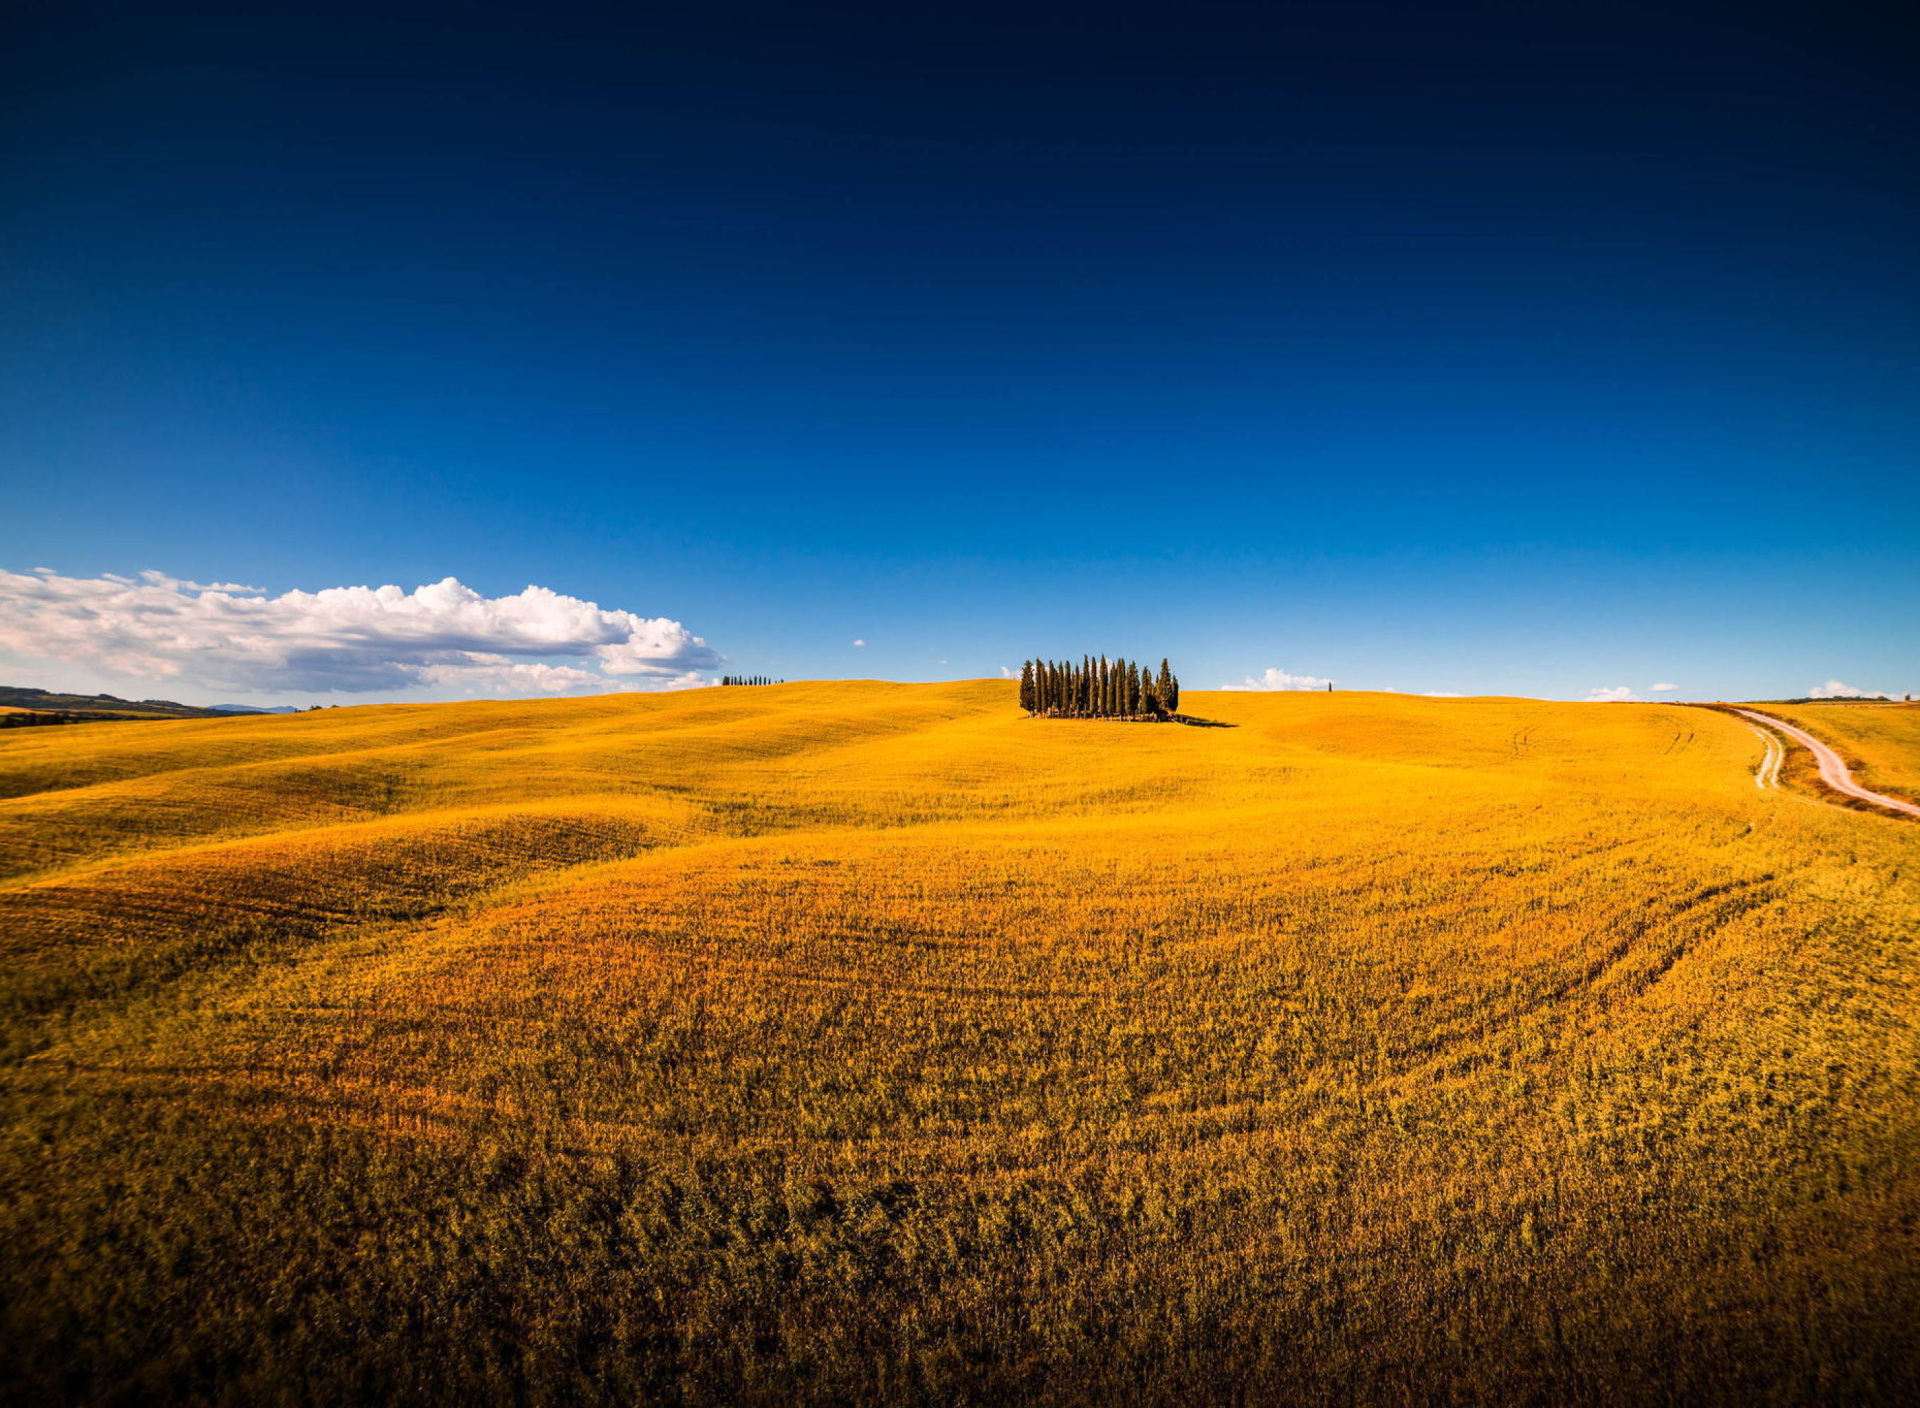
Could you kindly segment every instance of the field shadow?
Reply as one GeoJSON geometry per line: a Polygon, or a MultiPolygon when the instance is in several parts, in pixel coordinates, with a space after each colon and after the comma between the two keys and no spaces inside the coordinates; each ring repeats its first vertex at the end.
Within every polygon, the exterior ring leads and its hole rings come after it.
{"type": "Polygon", "coordinates": [[[1183,715],[1176,715],[1171,721],[1185,726],[1205,728],[1237,728],[1239,725],[1222,721],[1183,715]]]}

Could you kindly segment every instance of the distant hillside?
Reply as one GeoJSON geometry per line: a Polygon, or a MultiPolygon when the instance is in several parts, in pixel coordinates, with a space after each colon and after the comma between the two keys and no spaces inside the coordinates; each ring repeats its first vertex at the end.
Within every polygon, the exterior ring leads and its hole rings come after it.
{"type": "Polygon", "coordinates": [[[256,714],[287,715],[303,712],[298,706],[286,705],[265,707],[240,704],[217,704],[212,706],[207,706],[211,712],[225,714],[256,714]]]}
{"type": "Polygon", "coordinates": [[[53,692],[26,687],[0,686],[0,706],[39,712],[95,714],[104,718],[131,717],[207,718],[238,711],[241,706],[209,709],[163,700],[129,701],[110,695],[83,695],[53,692]]]}

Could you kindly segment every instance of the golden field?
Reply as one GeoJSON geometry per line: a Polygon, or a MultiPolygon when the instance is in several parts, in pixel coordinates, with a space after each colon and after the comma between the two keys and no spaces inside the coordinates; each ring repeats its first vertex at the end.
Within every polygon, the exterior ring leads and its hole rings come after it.
{"type": "MultiPolygon", "coordinates": [[[[1366,694],[1188,694],[1183,707],[1224,727],[1025,719],[999,681],[940,685],[806,684],[528,703],[366,707],[280,717],[13,730],[0,738],[4,1150],[0,1152],[0,1392],[42,1402],[1896,1402],[1920,1393],[1920,826],[1753,785],[1763,745],[1743,720],[1699,708],[1366,694]]],[[[1920,708],[1780,710],[1871,765],[1870,785],[1910,792],[1920,779],[1920,708]]]]}

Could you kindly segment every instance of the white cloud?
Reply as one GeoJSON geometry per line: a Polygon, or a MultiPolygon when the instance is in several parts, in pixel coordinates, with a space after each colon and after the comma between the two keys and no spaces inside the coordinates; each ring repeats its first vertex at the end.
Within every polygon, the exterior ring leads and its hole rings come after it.
{"type": "Polygon", "coordinates": [[[1806,697],[1818,699],[1859,698],[1891,698],[1892,696],[1883,692],[1864,690],[1830,678],[1825,684],[1808,688],[1806,697]]]}
{"type": "Polygon", "coordinates": [[[1424,691],[1422,697],[1445,698],[1460,698],[1465,697],[1460,692],[1442,691],[1424,691]]]}
{"type": "Polygon", "coordinates": [[[851,642],[854,647],[865,647],[868,642],[864,639],[856,639],[851,642]]]}
{"type": "Polygon", "coordinates": [[[1621,686],[1593,690],[1586,697],[1588,702],[1631,702],[1636,700],[1636,695],[1630,687],[1621,686]]]}
{"type": "Polygon", "coordinates": [[[1650,692],[1676,692],[1679,688],[1678,684],[1664,682],[1654,684],[1650,686],[1650,692]]]}
{"type": "Polygon", "coordinates": [[[1269,668],[1259,677],[1248,676],[1241,684],[1222,686],[1228,690],[1278,691],[1295,690],[1326,690],[1334,681],[1330,679],[1308,675],[1295,675],[1277,668],[1269,668]]]}
{"type": "Polygon", "coordinates": [[[1001,677],[1005,679],[1015,679],[1020,677],[1008,666],[1002,664],[999,668],[1001,677]]]}
{"type": "Polygon", "coordinates": [[[615,610],[532,585],[515,595],[487,599],[451,577],[408,593],[396,586],[331,588],[271,595],[235,584],[201,584],[149,571],[136,580],[114,575],[71,579],[43,569],[26,576],[0,570],[0,650],[117,675],[245,690],[365,693],[431,689],[524,694],[686,686],[724,658],[677,621],[615,610]]]}

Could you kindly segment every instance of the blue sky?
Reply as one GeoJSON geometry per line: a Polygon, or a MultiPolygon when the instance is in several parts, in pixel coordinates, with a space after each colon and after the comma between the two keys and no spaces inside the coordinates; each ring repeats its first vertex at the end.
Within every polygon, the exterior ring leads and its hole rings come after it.
{"type": "Polygon", "coordinates": [[[1770,17],[1754,7],[1201,6],[701,7],[504,11],[49,8],[9,20],[0,62],[0,569],[77,586],[0,592],[0,671],[10,680],[202,699],[433,697],[512,687],[498,662],[605,673],[596,652],[657,617],[685,627],[608,688],[679,684],[725,669],[787,677],[991,675],[1033,653],[1171,655],[1191,688],[1286,672],[1354,687],[1561,696],[1674,682],[1681,697],[1779,697],[1834,678],[1868,689],[1920,690],[1920,404],[1912,393],[1920,320],[1920,125],[1903,36],[1841,11],[1770,17]],[[412,606],[396,634],[345,597],[298,608],[180,607],[260,633],[245,663],[158,636],[168,597],[118,597],[99,583],[144,572],[283,593],[459,581],[486,603],[538,586],[613,615],[471,606],[458,630],[412,606]],[[436,660],[395,678],[362,667],[386,648],[436,660]]]}

